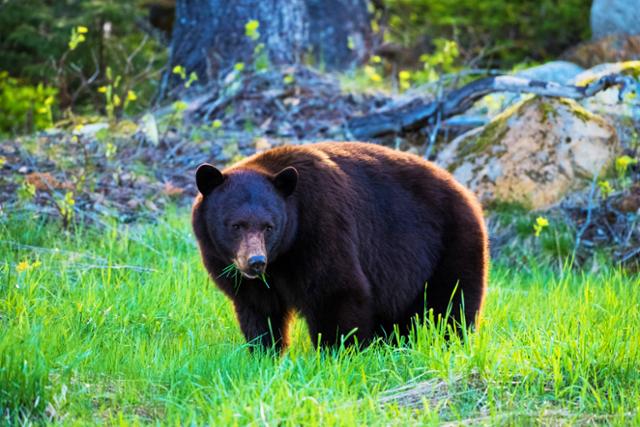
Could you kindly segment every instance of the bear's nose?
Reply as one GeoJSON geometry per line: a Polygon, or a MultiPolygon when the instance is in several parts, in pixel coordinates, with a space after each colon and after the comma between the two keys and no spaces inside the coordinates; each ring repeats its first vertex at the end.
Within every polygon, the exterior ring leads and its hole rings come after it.
{"type": "Polygon", "coordinates": [[[261,274],[264,272],[266,265],[266,257],[262,255],[255,255],[257,256],[253,256],[248,259],[248,264],[252,271],[256,274],[261,274]]]}

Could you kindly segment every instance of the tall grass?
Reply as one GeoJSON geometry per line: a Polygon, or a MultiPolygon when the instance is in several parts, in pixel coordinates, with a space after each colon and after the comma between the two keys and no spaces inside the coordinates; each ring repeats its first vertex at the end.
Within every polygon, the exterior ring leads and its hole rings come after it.
{"type": "Polygon", "coordinates": [[[191,234],[186,212],[175,211],[150,224],[131,226],[81,227],[69,232],[16,213],[0,220],[0,406],[3,423],[41,422],[130,424],[156,421],[222,425],[266,424],[273,425],[322,425],[439,424],[446,421],[514,424],[542,422],[640,424],[640,279],[608,266],[595,273],[558,272],[546,267],[530,266],[523,273],[494,264],[485,310],[479,331],[446,343],[438,329],[424,325],[400,345],[376,344],[364,350],[316,351],[310,344],[304,323],[296,320],[291,349],[282,357],[249,354],[229,303],[207,278],[191,234]]]}

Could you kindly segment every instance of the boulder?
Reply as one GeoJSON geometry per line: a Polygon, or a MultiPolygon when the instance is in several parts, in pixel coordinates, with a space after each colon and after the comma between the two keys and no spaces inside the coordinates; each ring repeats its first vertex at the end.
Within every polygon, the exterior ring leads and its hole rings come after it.
{"type": "Polygon", "coordinates": [[[538,80],[548,82],[553,82],[561,84],[567,84],[573,80],[576,76],[584,71],[584,68],[571,62],[565,61],[552,61],[544,64],[519,71],[514,75],[534,80],[538,80]]]}
{"type": "Polygon", "coordinates": [[[591,9],[591,23],[592,37],[596,40],[609,35],[618,34],[640,34],[640,2],[637,0],[594,0],[591,9]]]}
{"type": "Polygon", "coordinates": [[[594,174],[600,174],[615,158],[620,149],[615,129],[602,118],[589,112],[574,101],[562,99],[546,99],[535,97],[519,103],[497,116],[487,125],[469,132],[455,139],[438,155],[436,162],[451,171],[458,181],[472,189],[485,205],[496,202],[517,203],[532,209],[547,208],[557,203],[570,191],[589,185],[594,174]]]}

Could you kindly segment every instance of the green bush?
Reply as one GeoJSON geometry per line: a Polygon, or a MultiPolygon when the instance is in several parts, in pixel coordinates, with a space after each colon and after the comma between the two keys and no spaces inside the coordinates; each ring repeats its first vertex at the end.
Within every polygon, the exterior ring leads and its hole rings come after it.
{"type": "Polygon", "coordinates": [[[37,0],[11,0],[0,3],[0,70],[5,71],[26,84],[57,87],[58,92],[55,103],[63,113],[68,107],[77,112],[87,112],[105,108],[104,94],[97,89],[113,83],[106,70],[111,68],[113,76],[120,76],[121,96],[126,96],[129,90],[135,89],[138,101],[131,107],[132,111],[146,107],[145,103],[153,99],[161,70],[166,62],[166,48],[157,38],[143,32],[139,24],[146,21],[146,13],[141,0],[73,0],[59,1],[37,0]],[[84,33],[77,33],[81,27],[84,33]]]}
{"type": "Polygon", "coordinates": [[[457,41],[469,56],[483,54],[485,65],[508,67],[523,61],[543,61],[558,55],[568,48],[590,36],[589,15],[591,0],[522,0],[518,1],[504,0],[385,0],[389,25],[389,38],[406,46],[414,46],[438,38],[445,38],[457,41]]]}
{"type": "Polygon", "coordinates": [[[45,86],[41,83],[34,86],[27,83],[22,83],[10,76],[7,71],[1,71],[0,76],[0,135],[7,133],[28,132],[39,129],[43,129],[52,125],[52,107],[57,92],[55,88],[45,86]]]}

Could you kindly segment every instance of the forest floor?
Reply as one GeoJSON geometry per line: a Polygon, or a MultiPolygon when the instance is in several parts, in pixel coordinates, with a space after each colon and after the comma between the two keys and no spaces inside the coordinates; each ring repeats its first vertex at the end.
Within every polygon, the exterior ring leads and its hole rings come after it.
{"type": "Polygon", "coordinates": [[[152,223],[121,224],[105,222],[100,228],[80,221],[64,231],[58,223],[35,218],[29,209],[0,216],[0,402],[2,423],[120,424],[155,423],[229,425],[350,425],[589,424],[640,425],[640,308],[640,277],[603,264],[595,274],[526,263],[516,270],[497,262],[493,267],[480,330],[446,344],[441,329],[428,324],[420,326],[410,339],[391,345],[381,341],[362,351],[317,351],[311,346],[303,321],[296,320],[290,349],[282,357],[250,354],[237,326],[230,303],[207,277],[190,231],[186,209],[170,207],[152,223]]]}
{"type": "MultiPolygon", "coordinates": [[[[367,90],[346,90],[337,78],[303,69],[292,69],[288,75],[293,80],[285,82],[280,73],[248,73],[217,89],[196,91],[187,101],[177,101],[137,118],[114,118],[111,122],[104,117],[75,116],[48,130],[32,134],[0,139],[0,214],[26,209],[57,222],[101,225],[114,219],[121,223],[152,221],[162,213],[166,206],[190,204],[196,194],[194,172],[199,163],[208,162],[222,168],[240,159],[279,145],[308,143],[320,140],[345,140],[351,137],[344,126],[350,117],[361,116],[390,106],[407,105],[429,98],[435,86],[416,88],[396,96],[367,90]]],[[[591,194],[589,187],[569,200],[544,212],[531,212],[521,209],[514,215],[501,215],[501,207],[488,209],[492,254],[519,263],[523,253],[528,257],[542,255],[559,259],[570,258],[582,266],[592,261],[596,251],[631,270],[640,268],[640,250],[634,243],[640,232],[637,212],[640,207],[640,165],[630,165],[624,186],[615,184],[605,193],[600,190],[591,194]],[[538,216],[548,217],[550,226],[540,239],[533,239],[533,224],[538,216]]],[[[398,137],[385,137],[373,141],[424,156],[429,132],[420,131],[398,137]]],[[[444,128],[440,145],[462,131],[444,128]]]]}

